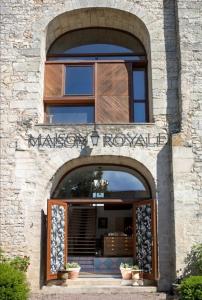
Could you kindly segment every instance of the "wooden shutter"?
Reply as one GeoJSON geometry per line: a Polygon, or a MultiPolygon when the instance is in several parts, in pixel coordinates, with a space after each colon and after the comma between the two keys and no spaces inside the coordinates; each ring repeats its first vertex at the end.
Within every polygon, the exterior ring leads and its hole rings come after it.
{"type": "Polygon", "coordinates": [[[45,65],[45,97],[59,97],[63,96],[62,86],[63,78],[63,65],[61,64],[49,64],[49,63],[45,65]]]}
{"type": "Polygon", "coordinates": [[[134,250],[134,257],[137,262],[139,266],[143,271],[143,276],[144,278],[153,280],[157,279],[157,256],[156,223],[156,205],[155,200],[145,200],[139,201],[134,203],[133,209],[134,221],[134,241],[135,245],[134,250]]]}
{"type": "Polygon", "coordinates": [[[129,65],[125,63],[112,63],[97,63],[97,86],[96,109],[96,123],[129,123],[129,69],[129,65]]]}
{"type": "Polygon", "coordinates": [[[48,200],[47,207],[47,266],[46,279],[49,280],[53,279],[57,279],[57,275],[58,271],[64,269],[64,265],[66,264],[67,258],[67,204],[61,200],[48,200]]]}

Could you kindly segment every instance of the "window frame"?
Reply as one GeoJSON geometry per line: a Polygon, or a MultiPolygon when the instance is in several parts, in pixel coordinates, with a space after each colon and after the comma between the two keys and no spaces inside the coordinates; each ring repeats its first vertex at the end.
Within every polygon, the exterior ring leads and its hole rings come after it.
{"type": "Polygon", "coordinates": [[[63,82],[64,80],[63,89],[63,97],[86,97],[95,97],[95,64],[91,63],[93,64],[88,63],[86,64],[82,63],[76,64],[72,64],[72,62],[71,62],[64,65],[64,75],[63,82]],[[66,80],[68,81],[67,71],[68,67],[78,67],[76,66],[82,67],[91,66],[92,68],[92,94],[70,94],[66,93],[65,88],[66,90],[66,80]]]}
{"type": "MultiPolygon", "coordinates": [[[[48,106],[94,106],[94,112],[92,117],[94,121],[93,123],[95,123],[95,69],[94,62],[84,61],[75,62],[59,61],[46,61],[46,64],[61,64],[62,66],[62,76],[61,89],[62,91],[61,96],[56,96],[50,97],[45,96],[45,92],[44,95],[44,120],[47,124],[56,125],[60,123],[49,123],[48,118],[48,106]],[[68,65],[72,66],[77,65],[81,66],[92,65],[93,69],[93,95],[69,95],[65,94],[66,69],[68,65]]],[[[62,123],[63,125],[67,125],[71,123],[62,123]]],[[[72,123],[75,124],[84,124],[82,123],[72,123]]],[[[86,124],[92,124],[90,123],[83,123],[86,124]]]]}
{"type": "MultiPolygon", "coordinates": [[[[130,64],[130,71],[129,80],[130,84],[129,89],[129,117],[130,123],[138,124],[142,124],[149,123],[149,112],[148,89],[148,75],[147,60],[137,61],[132,61],[120,60],[116,60],[82,61],[62,61],[64,60],[58,61],[46,61],[46,64],[63,64],[62,73],[62,95],[58,97],[48,97],[44,95],[45,115],[44,119],[46,123],[48,121],[47,110],[47,105],[57,106],[61,105],[62,106],[75,106],[79,105],[84,106],[90,106],[88,105],[94,106],[94,123],[96,123],[96,104],[97,76],[97,63],[125,63],[130,64]],[[68,65],[71,66],[84,66],[91,65],[93,68],[93,95],[69,95],[65,94],[65,89],[66,69],[68,65]],[[145,100],[137,100],[135,101],[133,93],[133,70],[144,70],[145,74],[145,100]],[[139,103],[145,103],[145,122],[136,122],[134,116],[134,102],[139,103]]],[[[84,124],[90,124],[89,122],[84,124]]],[[[78,122],[74,124],[79,124],[78,122]]]]}
{"type": "MultiPolygon", "coordinates": [[[[44,119],[46,123],[48,121],[47,110],[47,106],[50,105],[56,106],[61,105],[73,106],[76,105],[86,106],[90,105],[94,106],[94,123],[96,123],[97,110],[96,106],[96,102],[97,80],[97,63],[121,63],[130,64],[129,87],[129,124],[145,124],[150,122],[149,112],[148,85],[148,69],[147,64],[148,64],[146,56],[140,61],[135,61],[119,59],[115,60],[82,60],[82,56],[90,56],[95,57],[95,55],[86,53],[88,54],[81,55],[81,60],[70,61],[64,60],[47,60],[46,64],[63,64],[62,71],[62,95],[58,97],[46,97],[44,93],[45,116],[44,119]],[[93,95],[69,95],[65,94],[66,69],[68,65],[71,66],[86,66],[91,65],[93,68],[93,95]],[[136,69],[144,69],[145,75],[145,100],[135,101],[133,93],[133,71],[136,69]],[[136,122],[134,114],[134,102],[139,103],[145,103],[145,122],[136,122]]],[[[74,56],[74,55],[61,55],[67,57],[74,56]]],[[[55,58],[51,55],[46,58],[50,57],[55,58]]],[[[55,55],[55,57],[60,56],[60,55],[55,55]]],[[[115,55],[113,53],[109,55],[115,55]]],[[[79,123],[73,123],[76,124],[81,124],[79,123]]],[[[90,123],[84,123],[87,124],[92,124],[90,123]]]]}
{"type": "Polygon", "coordinates": [[[95,121],[95,106],[92,104],[87,103],[83,104],[78,103],[78,102],[70,104],[71,103],[60,103],[54,102],[56,103],[47,104],[46,103],[44,108],[45,118],[45,122],[50,125],[56,125],[60,124],[64,125],[77,124],[79,125],[84,124],[92,124],[96,122],[95,121]],[[54,106],[75,107],[93,107],[94,109],[92,117],[93,121],[92,123],[91,122],[87,123],[56,123],[50,123],[48,120],[48,107],[52,107],[50,106],[54,106]]]}
{"type": "Polygon", "coordinates": [[[149,111],[148,86],[148,71],[147,60],[143,61],[145,62],[137,62],[139,63],[133,62],[131,67],[132,67],[130,79],[131,84],[131,88],[130,93],[131,91],[131,95],[130,100],[131,98],[130,105],[130,122],[133,123],[142,124],[149,123],[150,121],[149,115],[149,111]],[[134,96],[134,92],[133,75],[133,71],[135,71],[136,70],[143,70],[145,75],[145,82],[144,86],[145,92],[145,99],[143,100],[136,100],[134,96]],[[145,121],[143,122],[136,122],[135,119],[135,108],[134,110],[135,103],[144,103],[145,105],[145,121]]]}

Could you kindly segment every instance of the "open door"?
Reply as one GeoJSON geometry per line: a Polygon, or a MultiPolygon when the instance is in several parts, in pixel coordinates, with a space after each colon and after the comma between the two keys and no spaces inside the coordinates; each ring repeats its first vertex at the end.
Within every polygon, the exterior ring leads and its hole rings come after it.
{"type": "Polygon", "coordinates": [[[47,261],[46,280],[57,279],[58,271],[64,269],[64,265],[66,264],[67,258],[67,211],[68,207],[66,203],[61,200],[48,200],[47,205],[47,261]]]}
{"type": "Polygon", "coordinates": [[[156,205],[155,200],[144,200],[135,202],[133,206],[134,226],[134,241],[135,245],[134,250],[134,255],[135,259],[139,266],[142,271],[143,269],[143,278],[153,280],[157,280],[157,243],[156,236],[157,238],[156,229],[156,205]]]}

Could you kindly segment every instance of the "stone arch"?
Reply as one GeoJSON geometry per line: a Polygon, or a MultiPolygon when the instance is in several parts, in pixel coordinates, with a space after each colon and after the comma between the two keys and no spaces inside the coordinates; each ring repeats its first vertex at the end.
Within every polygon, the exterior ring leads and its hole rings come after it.
{"type": "MultiPolygon", "coordinates": [[[[136,227],[134,227],[135,236],[134,241],[137,241],[138,232],[137,228],[141,227],[135,222],[136,218],[141,218],[142,222],[149,219],[148,231],[152,239],[148,238],[147,240],[150,245],[145,251],[147,253],[145,257],[151,257],[147,260],[148,264],[145,263],[145,259],[141,255],[141,250],[143,246],[143,238],[142,241],[142,246],[140,246],[137,251],[130,254],[131,256],[136,255],[139,265],[143,266],[144,277],[153,280],[157,280],[157,243],[156,212],[156,202],[154,198],[155,192],[154,181],[148,169],[141,163],[134,159],[128,157],[111,155],[97,155],[99,156],[82,157],[71,160],[63,164],[52,178],[52,191],[63,176],[76,168],[99,163],[128,167],[128,168],[133,169],[145,177],[150,187],[151,193],[151,198],[146,199],[142,198],[142,201],[136,201],[132,198],[131,206],[132,212],[131,217],[136,227]],[[146,212],[147,208],[149,210],[148,215],[146,212]]],[[[65,225],[69,216],[65,218],[65,210],[68,211],[67,208],[69,204],[68,202],[73,199],[55,199],[53,198],[48,200],[47,205],[48,209],[47,220],[47,226],[48,230],[47,233],[48,238],[47,253],[47,280],[57,278],[57,273],[59,269],[57,265],[61,266],[61,259],[57,260],[57,255],[53,249],[52,243],[50,240],[53,225],[55,221],[55,217],[51,211],[61,209],[58,207],[63,207],[63,227],[61,227],[66,238],[71,237],[71,231],[67,232],[65,225]]],[[[62,253],[63,261],[65,261],[65,246],[60,248],[59,249],[60,253],[62,253]]],[[[61,217],[56,218],[56,222],[60,226],[61,217]]],[[[71,251],[71,254],[66,255],[81,256],[71,251]]],[[[65,237],[61,242],[65,245],[65,237]]],[[[81,204],[83,200],[81,199],[77,203],[81,204]]],[[[57,234],[53,239],[57,240],[57,234]]],[[[78,245],[74,247],[78,249],[78,245]]],[[[91,204],[92,206],[91,197],[90,199],[91,204]]]]}
{"type": "Polygon", "coordinates": [[[143,21],[134,14],[119,9],[105,8],[85,8],[81,9],[76,9],[72,11],[68,11],[61,14],[57,16],[52,20],[49,23],[46,30],[46,52],[53,41],[63,34],[69,31],[82,28],[99,27],[105,27],[123,30],[132,34],[139,38],[145,48],[148,55],[150,54],[150,42],[149,33],[147,28],[143,21]]]}
{"type": "Polygon", "coordinates": [[[107,7],[99,7],[77,8],[73,10],[67,11],[62,13],[58,15],[49,22],[46,28],[46,38],[44,50],[45,50],[43,57],[45,57],[48,50],[51,45],[55,40],[66,32],[84,28],[102,27],[115,29],[119,30],[124,31],[133,35],[138,38],[144,47],[147,55],[148,63],[148,100],[149,120],[152,121],[153,119],[152,106],[152,80],[151,57],[151,50],[150,35],[147,27],[140,17],[134,13],[124,10],[120,5],[119,9],[107,7]]]}
{"type": "Polygon", "coordinates": [[[150,186],[152,198],[156,199],[156,192],[155,183],[152,175],[150,172],[143,164],[136,160],[128,157],[123,156],[107,155],[96,155],[98,156],[82,157],[76,158],[69,161],[65,163],[59,168],[51,179],[50,182],[50,195],[54,191],[59,182],[64,175],[74,169],[79,167],[89,165],[102,163],[103,164],[107,164],[120,166],[129,167],[135,170],[141,174],[147,181],[149,186],[150,186]]]}

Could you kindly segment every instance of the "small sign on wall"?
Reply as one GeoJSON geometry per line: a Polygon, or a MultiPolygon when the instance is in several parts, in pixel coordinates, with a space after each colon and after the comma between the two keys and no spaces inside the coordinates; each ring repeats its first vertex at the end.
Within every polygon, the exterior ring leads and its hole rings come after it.
{"type": "Polygon", "coordinates": [[[95,193],[94,191],[93,196],[93,198],[104,198],[104,193],[95,193]]]}

